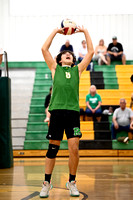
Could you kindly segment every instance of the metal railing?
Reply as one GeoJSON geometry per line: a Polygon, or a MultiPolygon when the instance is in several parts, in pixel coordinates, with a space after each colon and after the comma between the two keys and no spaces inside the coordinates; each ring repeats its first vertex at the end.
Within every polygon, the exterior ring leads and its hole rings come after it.
{"type": "Polygon", "coordinates": [[[4,62],[3,62],[1,66],[0,64],[0,70],[4,71],[4,76],[7,77],[9,76],[8,69],[8,60],[7,53],[8,52],[4,51],[3,58],[4,62]]]}

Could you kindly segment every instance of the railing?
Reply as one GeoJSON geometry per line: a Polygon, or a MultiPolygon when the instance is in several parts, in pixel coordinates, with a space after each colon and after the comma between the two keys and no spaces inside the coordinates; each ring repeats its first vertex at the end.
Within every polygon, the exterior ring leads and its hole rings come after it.
{"type": "Polygon", "coordinates": [[[0,65],[0,70],[4,71],[4,76],[7,77],[9,76],[8,69],[8,61],[7,52],[5,50],[3,55],[4,59],[4,63],[2,63],[1,67],[0,65]]]}

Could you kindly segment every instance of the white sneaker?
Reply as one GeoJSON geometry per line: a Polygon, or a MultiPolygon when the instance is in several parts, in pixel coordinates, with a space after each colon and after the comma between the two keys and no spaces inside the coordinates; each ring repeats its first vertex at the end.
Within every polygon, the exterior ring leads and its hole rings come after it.
{"type": "Polygon", "coordinates": [[[46,181],[45,180],[42,186],[42,189],[40,193],[40,197],[42,198],[46,198],[49,197],[49,190],[53,188],[52,184],[46,181]]]}
{"type": "Polygon", "coordinates": [[[69,190],[70,192],[70,196],[76,197],[80,196],[79,192],[76,185],[76,181],[73,181],[69,182],[69,180],[66,184],[66,186],[69,190]]]}
{"type": "Polygon", "coordinates": [[[130,137],[125,137],[123,141],[124,143],[128,144],[129,138],[130,137]]]}
{"type": "Polygon", "coordinates": [[[49,116],[48,118],[47,116],[44,121],[45,122],[49,122],[50,120],[49,116]]]}

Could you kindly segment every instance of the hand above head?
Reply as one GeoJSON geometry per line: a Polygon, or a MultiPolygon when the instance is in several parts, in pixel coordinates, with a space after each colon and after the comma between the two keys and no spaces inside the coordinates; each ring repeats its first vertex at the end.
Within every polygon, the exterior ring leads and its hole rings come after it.
{"type": "Polygon", "coordinates": [[[58,28],[54,29],[55,32],[61,34],[65,35],[64,34],[64,29],[66,28],[58,28]]]}
{"type": "Polygon", "coordinates": [[[86,30],[83,25],[81,28],[80,26],[77,26],[75,33],[84,32],[86,30]]]}

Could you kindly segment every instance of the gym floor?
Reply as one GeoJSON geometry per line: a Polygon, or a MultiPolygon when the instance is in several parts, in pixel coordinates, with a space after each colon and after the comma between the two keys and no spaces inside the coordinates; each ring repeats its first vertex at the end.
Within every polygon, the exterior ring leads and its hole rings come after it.
{"type": "MultiPolygon", "coordinates": [[[[52,177],[53,188],[50,192],[49,200],[84,200],[88,199],[93,200],[126,200],[133,200],[133,158],[129,158],[97,157],[90,158],[86,157],[81,157],[80,160],[77,175],[77,186],[80,192],[80,197],[69,197],[69,191],[65,188],[65,184],[68,179],[68,158],[57,158],[56,163],[52,177]]],[[[9,169],[0,169],[0,200],[36,200],[40,199],[39,197],[39,193],[41,189],[41,185],[44,177],[45,163],[45,158],[14,158],[14,167],[9,169]]]]}

